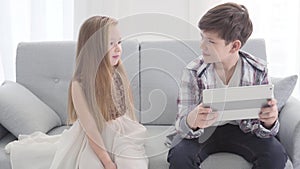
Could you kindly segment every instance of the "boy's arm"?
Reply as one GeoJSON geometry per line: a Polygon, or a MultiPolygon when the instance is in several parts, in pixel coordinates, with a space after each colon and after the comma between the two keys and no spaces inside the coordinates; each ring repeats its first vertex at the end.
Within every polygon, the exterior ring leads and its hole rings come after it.
{"type": "MultiPolygon", "coordinates": [[[[255,131],[255,134],[259,137],[264,138],[273,137],[271,136],[276,136],[279,130],[280,122],[279,124],[278,117],[278,113],[277,106],[272,106],[275,107],[276,107],[277,115],[276,121],[274,122],[272,127],[270,128],[269,126],[268,128],[264,125],[262,121],[259,121],[259,129],[255,131]]],[[[260,84],[268,84],[270,83],[270,79],[268,75],[268,69],[266,68],[262,75],[261,81],[260,84]]]]}
{"type": "Polygon", "coordinates": [[[89,110],[82,88],[79,83],[80,82],[74,81],[71,86],[72,86],[72,98],[74,106],[75,109],[81,126],[85,132],[88,137],[88,140],[93,150],[104,166],[108,166],[111,165],[112,161],[105,148],[102,138],[98,129],[96,123],[89,110]]]}
{"type": "Polygon", "coordinates": [[[183,72],[183,73],[179,90],[178,103],[178,113],[176,118],[175,127],[177,132],[182,138],[191,139],[196,138],[202,135],[204,131],[203,129],[197,129],[195,130],[191,129],[187,123],[187,116],[200,102],[200,98],[199,98],[201,90],[198,85],[196,79],[197,79],[196,75],[192,73],[192,72],[185,68],[183,72]]]}
{"type": "MultiPolygon", "coordinates": [[[[245,133],[250,132],[254,133],[257,136],[261,138],[267,138],[269,137],[276,136],[279,130],[280,123],[279,123],[278,119],[276,120],[271,128],[266,128],[263,124],[259,119],[254,119],[252,120],[242,120],[239,125],[240,127],[245,133]]],[[[267,68],[263,71],[265,72],[261,72],[261,76],[256,75],[255,77],[262,77],[256,81],[261,85],[265,84],[269,84],[270,82],[268,75],[268,70],[267,68]]]]}
{"type": "Polygon", "coordinates": [[[257,131],[256,129],[254,133],[259,137],[264,138],[266,138],[276,136],[279,131],[279,126],[280,124],[278,120],[278,114],[277,101],[274,99],[268,101],[268,107],[265,107],[261,108],[261,112],[259,114],[259,127],[257,131]]]}
{"type": "Polygon", "coordinates": [[[244,131],[246,133],[250,132],[254,133],[257,137],[264,138],[268,138],[274,136],[276,136],[279,130],[280,122],[279,124],[278,118],[275,122],[272,128],[268,129],[267,128],[263,126],[262,122],[261,122],[257,119],[253,119],[251,120],[242,120],[239,125],[242,131],[244,131]]]}

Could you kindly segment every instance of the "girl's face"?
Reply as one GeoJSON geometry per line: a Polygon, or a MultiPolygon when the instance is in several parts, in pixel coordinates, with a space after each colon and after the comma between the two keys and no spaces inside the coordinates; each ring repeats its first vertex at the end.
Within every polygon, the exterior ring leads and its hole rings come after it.
{"type": "Polygon", "coordinates": [[[110,39],[109,40],[109,50],[108,54],[110,59],[111,65],[113,66],[117,65],[121,57],[122,52],[121,41],[121,37],[120,32],[117,26],[115,25],[110,28],[109,35],[110,39]]]}

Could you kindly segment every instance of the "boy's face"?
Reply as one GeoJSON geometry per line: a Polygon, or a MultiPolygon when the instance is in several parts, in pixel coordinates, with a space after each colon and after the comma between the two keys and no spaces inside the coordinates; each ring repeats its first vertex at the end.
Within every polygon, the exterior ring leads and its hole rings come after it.
{"type": "Polygon", "coordinates": [[[202,31],[201,34],[202,39],[201,40],[200,47],[202,51],[203,58],[205,63],[214,63],[227,61],[232,58],[231,56],[233,55],[232,48],[232,43],[227,44],[226,46],[225,41],[225,40],[220,38],[217,33],[214,32],[202,31]]]}

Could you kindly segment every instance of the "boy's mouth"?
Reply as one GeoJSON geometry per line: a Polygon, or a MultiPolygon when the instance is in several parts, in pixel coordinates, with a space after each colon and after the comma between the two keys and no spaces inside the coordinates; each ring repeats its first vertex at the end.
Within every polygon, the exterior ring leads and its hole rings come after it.
{"type": "Polygon", "coordinates": [[[209,56],[209,54],[204,52],[202,52],[202,55],[205,56],[209,56]]]}

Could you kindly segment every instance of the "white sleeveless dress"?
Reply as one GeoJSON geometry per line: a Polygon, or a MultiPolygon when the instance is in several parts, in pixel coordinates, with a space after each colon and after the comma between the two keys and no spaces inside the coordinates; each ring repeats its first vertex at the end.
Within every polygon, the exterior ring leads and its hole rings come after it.
{"type": "MultiPolygon", "coordinates": [[[[81,125],[79,120],[77,120],[70,129],[66,129],[62,134],[51,136],[38,132],[28,135],[19,136],[19,140],[9,143],[5,148],[6,152],[10,154],[12,169],[104,169],[99,159],[90,146],[86,135],[81,125]]],[[[125,115],[124,115],[114,120],[108,122],[108,125],[103,130],[101,134],[105,146],[111,158],[116,164],[118,169],[144,169],[148,168],[148,160],[145,154],[144,143],[144,139],[146,130],[145,127],[134,121],[125,115]]]]}
{"type": "MultiPolygon", "coordinates": [[[[83,124],[93,123],[93,119],[91,118],[87,121],[83,119],[80,122],[80,116],[79,119],[73,124],[71,128],[67,129],[60,135],[50,136],[40,132],[36,132],[30,135],[23,135],[19,136],[19,140],[9,143],[5,148],[6,152],[10,154],[10,157],[12,169],[104,169],[102,163],[89,145],[88,137],[83,124]]],[[[144,145],[146,134],[146,128],[137,122],[132,120],[125,114],[116,114],[116,112],[112,112],[113,120],[108,121],[100,134],[105,147],[111,158],[117,166],[117,169],[148,169],[148,160],[145,152],[144,145]]],[[[116,89],[116,102],[118,102],[118,109],[123,110],[120,112],[125,112],[126,108],[124,100],[123,86],[117,73],[114,75],[114,81],[116,89]]],[[[96,126],[95,128],[90,129],[94,135],[98,135],[96,126]]]]}

